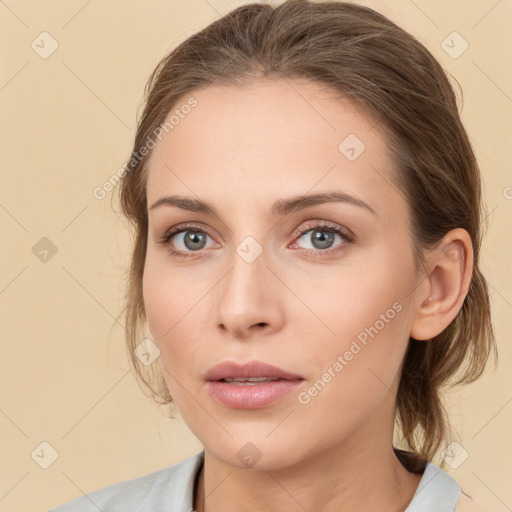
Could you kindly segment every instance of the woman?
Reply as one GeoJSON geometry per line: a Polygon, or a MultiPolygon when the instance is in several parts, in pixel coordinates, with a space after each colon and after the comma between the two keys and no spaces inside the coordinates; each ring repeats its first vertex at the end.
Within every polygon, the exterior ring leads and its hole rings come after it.
{"type": "Polygon", "coordinates": [[[135,234],[127,308],[128,348],[136,373],[158,401],[174,404],[205,450],[174,466],[93,492],[59,507],[53,512],[194,510],[202,512],[241,510],[322,510],[408,512],[473,510],[475,501],[433,459],[449,442],[449,428],[440,397],[447,382],[471,382],[480,376],[495,345],[487,284],[479,268],[482,209],[479,170],[457,110],[455,95],[440,65],[418,41],[374,10],[349,3],[289,0],[276,7],[255,3],[238,8],[186,40],[159,63],[148,82],[146,102],[120,192],[122,210],[133,223],[135,234]],[[145,353],[159,354],[152,365],[141,364],[139,346],[146,326],[154,343],[144,344],[145,353]]]}

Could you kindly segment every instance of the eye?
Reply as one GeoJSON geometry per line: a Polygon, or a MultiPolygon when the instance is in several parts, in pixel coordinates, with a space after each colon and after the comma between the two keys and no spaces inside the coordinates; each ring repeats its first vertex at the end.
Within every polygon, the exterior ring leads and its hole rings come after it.
{"type": "MultiPolygon", "coordinates": [[[[303,240],[311,245],[307,248],[306,254],[318,254],[327,252],[332,253],[332,247],[345,246],[354,242],[355,237],[347,230],[335,224],[330,223],[326,221],[321,222],[316,221],[298,230],[302,235],[298,240],[303,240]],[[341,239],[340,243],[333,245],[336,238],[341,239]]],[[[296,246],[296,242],[292,245],[296,246]]],[[[334,249],[336,252],[338,249],[334,249]]]]}
{"type": "MultiPolygon", "coordinates": [[[[313,221],[297,231],[302,235],[298,239],[310,244],[310,247],[306,247],[305,255],[322,255],[326,253],[330,254],[343,249],[347,245],[353,243],[355,239],[354,235],[346,229],[326,221],[313,221]],[[336,238],[341,240],[338,244],[333,245],[336,238]]],[[[167,247],[169,251],[172,255],[184,258],[194,256],[194,253],[198,253],[207,248],[207,239],[211,237],[205,229],[193,223],[189,223],[171,227],[160,239],[158,243],[167,247]]],[[[297,247],[297,241],[291,245],[292,249],[297,247]]]]}
{"type": "Polygon", "coordinates": [[[161,238],[158,243],[162,245],[167,246],[171,254],[182,257],[194,256],[190,253],[198,252],[206,247],[206,239],[211,236],[203,229],[194,224],[185,224],[176,226],[168,230],[161,238]],[[177,250],[173,249],[177,246],[177,250]]]}

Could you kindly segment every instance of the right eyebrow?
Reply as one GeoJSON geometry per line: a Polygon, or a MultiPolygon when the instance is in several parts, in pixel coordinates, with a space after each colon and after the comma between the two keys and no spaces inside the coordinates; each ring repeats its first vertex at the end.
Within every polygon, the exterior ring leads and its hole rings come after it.
{"type": "Polygon", "coordinates": [[[166,196],[157,200],[148,210],[149,211],[154,209],[162,205],[173,206],[177,207],[184,210],[195,212],[208,214],[218,216],[214,208],[208,204],[200,200],[196,199],[178,196],[166,196]]]}

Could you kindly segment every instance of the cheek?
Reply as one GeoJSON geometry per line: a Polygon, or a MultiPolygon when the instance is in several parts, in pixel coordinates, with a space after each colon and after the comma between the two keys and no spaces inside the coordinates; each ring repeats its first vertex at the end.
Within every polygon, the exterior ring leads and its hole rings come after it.
{"type": "Polygon", "coordinates": [[[180,332],[187,318],[187,309],[190,309],[189,302],[179,290],[179,282],[169,276],[168,270],[166,271],[148,257],[144,271],[143,284],[143,296],[148,326],[153,340],[160,350],[159,361],[163,376],[175,404],[179,408],[183,407],[181,393],[181,388],[179,384],[184,378],[179,373],[179,368],[190,368],[193,362],[190,358],[190,344],[188,339],[180,339],[180,332]]]}
{"type": "Polygon", "coordinates": [[[378,267],[374,265],[336,269],[332,268],[315,274],[314,279],[299,279],[290,274],[284,277],[285,281],[291,284],[295,296],[303,301],[299,303],[293,296],[289,296],[291,309],[287,312],[298,316],[293,320],[303,324],[306,322],[317,327],[317,336],[324,340],[327,346],[334,344],[337,349],[336,339],[347,341],[355,337],[378,322],[377,326],[383,332],[392,330],[388,327],[400,317],[396,309],[403,309],[403,290],[407,288],[407,279],[402,279],[406,270],[397,271],[384,262],[378,267]],[[307,305],[308,311],[303,307],[307,305]],[[380,315],[384,315],[383,321],[380,315]]]}
{"type": "Polygon", "coordinates": [[[181,327],[181,323],[188,320],[187,316],[195,315],[200,298],[204,294],[205,282],[198,279],[196,273],[173,268],[161,255],[152,255],[149,250],[144,270],[143,283],[143,300],[149,327],[152,334],[157,342],[173,338],[173,334],[177,328],[181,327]]]}
{"type": "Polygon", "coordinates": [[[158,272],[154,265],[150,260],[146,262],[143,279],[143,298],[148,326],[155,342],[158,343],[162,336],[172,325],[169,315],[172,310],[171,295],[167,290],[167,286],[165,274],[158,272]]]}
{"type": "Polygon", "coordinates": [[[375,385],[385,392],[385,386],[391,387],[398,371],[407,347],[410,321],[407,301],[413,279],[413,270],[408,262],[398,262],[390,255],[386,258],[381,258],[379,265],[373,259],[371,265],[363,265],[357,268],[351,267],[350,272],[342,270],[336,275],[319,274],[315,275],[315,293],[311,292],[312,288],[297,281],[293,291],[300,295],[316,315],[308,313],[303,317],[301,329],[304,353],[308,353],[307,363],[319,377],[328,370],[340,377],[333,380],[332,390],[338,389],[341,397],[350,388],[350,394],[342,399],[357,407],[359,397],[375,385]]]}
{"type": "Polygon", "coordinates": [[[355,301],[347,300],[345,296],[340,297],[339,304],[330,305],[330,314],[323,319],[336,334],[317,337],[313,346],[310,342],[305,345],[304,352],[308,354],[307,363],[312,370],[312,379],[305,395],[301,396],[300,404],[305,404],[303,411],[313,422],[320,413],[325,419],[325,429],[332,430],[334,437],[341,424],[348,430],[355,428],[371,416],[382,403],[392,404],[401,366],[408,342],[407,328],[408,320],[406,308],[398,290],[385,293],[389,288],[384,280],[381,288],[377,287],[372,294],[357,292],[355,301]]]}
{"type": "Polygon", "coordinates": [[[169,374],[174,375],[181,380],[183,375],[191,375],[190,369],[197,367],[197,355],[200,350],[199,343],[204,337],[204,329],[208,320],[208,315],[206,310],[207,300],[206,295],[211,286],[204,277],[181,269],[172,269],[169,264],[162,263],[156,258],[149,257],[146,263],[143,280],[143,296],[148,326],[154,342],[160,350],[160,364],[166,371],[164,375],[169,384],[173,387],[173,381],[169,382],[169,374]]]}

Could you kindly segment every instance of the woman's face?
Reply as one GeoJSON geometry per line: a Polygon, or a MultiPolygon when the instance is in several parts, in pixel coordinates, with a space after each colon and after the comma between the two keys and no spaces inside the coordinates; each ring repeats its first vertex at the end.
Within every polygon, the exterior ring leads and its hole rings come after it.
{"type": "Polygon", "coordinates": [[[149,234],[143,284],[144,300],[150,332],[160,351],[160,362],[169,390],[181,415],[207,451],[228,464],[240,467],[284,468],[326,450],[351,449],[374,451],[377,447],[391,444],[395,396],[414,313],[423,299],[413,263],[408,204],[390,178],[396,169],[389,157],[382,127],[343,98],[336,98],[323,87],[313,82],[273,80],[242,88],[211,86],[191,95],[197,101],[153,149],[148,174],[149,234]],[[301,378],[255,384],[207,382],[206,373],[225,360],[241,364],[259,360],[301,378]],[[337,200],[295,198],[337,193],[337,200]],[[194,201],[207,203],[212,211],[190,208],[194,201]],[[166,237],[172,227],[186,231],[166,237]],[[177,205],[170,196],[190,199],[177,205]]]}

